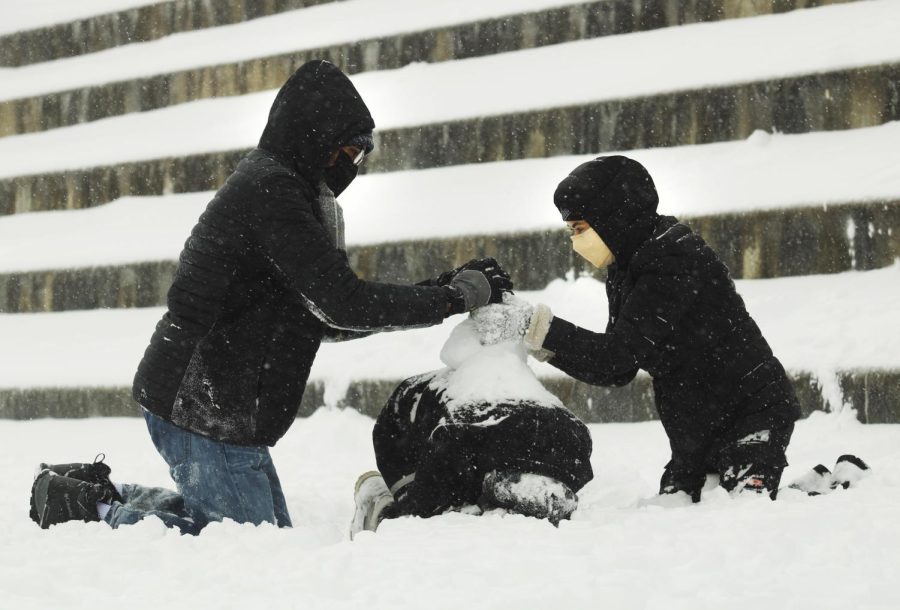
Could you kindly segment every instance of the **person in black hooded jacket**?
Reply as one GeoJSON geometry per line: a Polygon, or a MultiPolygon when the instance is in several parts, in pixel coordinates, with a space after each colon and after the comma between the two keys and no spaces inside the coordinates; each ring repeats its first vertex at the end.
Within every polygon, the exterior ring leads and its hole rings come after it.
{"type": "Polygon", "coordinates": [[[792,384],[741,299],[725,265],[703,239],[674,218],[657,214],[658,195],[648,171],[636,161],[622,156],[608,156],[583,163],[558,185],[553,201],[571,230],[574,250],[597,267],[609,269],[606,285],[610,313],[605,333],[594,333],[555,316],[544,304],[535,307],[525,339],[534,355],[581,381],[594,385],[621,386],[630,382],[641,368],[652,376],[657,411],[671,444],[671,456],[660,483],[660,494],[686,493],[697,502],[708,473],[719,473],[721,486],[730,491],[767,491],[774,500],[785,463],[785,451],[800,409],[792,384]]]}
{"type": "Polygon", "coordinates": [[[435,325],[449,315],[501,300],[501,291],[513,288],[508,276],[491,258],[472,262],[416,287],[361,281],[349,266],[343,239],[343,215],[335,199],[356,176],[359,164],[373,148],[373,118],[352,83],[337,67],[323,60],[302,65],[278,91],[258,147],[245,156],[201,216],[184,246],[167,301],[168,309],[156,327],[134,379],[133,398],[143,407],[151,437],[169,466],[180,494],[131,486],[110,487],[106,465],[43,465],[32,494],[32,517],[43,526],[72,519],[97,520],[90,507],[99,501],[101,517],[115,527],[155,513],[168,524],[194,534],[210,521],[231,518],[239,522],[291,524],[268,448],[282,438],[296,416],[313,361],[322,339],[347,339],[380,331],[435,325]],[[80,473],[85,482],[64,474],[80,473]]]}

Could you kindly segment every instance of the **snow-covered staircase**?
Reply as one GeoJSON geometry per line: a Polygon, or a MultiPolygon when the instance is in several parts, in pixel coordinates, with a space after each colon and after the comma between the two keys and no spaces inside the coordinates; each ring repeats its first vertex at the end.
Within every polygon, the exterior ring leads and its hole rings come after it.
{"type": "Polygon", "coordinates": [[[277,88],[296,67],[313,58],[327,58],[351,73],[399,68],[416,61],[441,62],[677,25],[760,15],[814,5],[837,4],[853,0],[783,0],[768,2],[673,0],[595,0],[587,3],[568,0],[498,0],[490,3],[439,0],[424,9],[417,0],[383,0],[365,3],[330,0],[287,0],[260,2],[237,0],[171,0],[119,12],[3,36],[0,31],[0,66],[22,66],[52,59],[75,57],[32,72],[2,96],[0,134],[38,131],[131,112],[151,110],[202,98],[229,96],[277,88]],[[247,24],[251,19],[316,5],[327,5],[315,11],[295,12],[247,24]],[[53,86],[41,77],[55,72],[66,75],[53,86]],[[152,45],[128,45],[193,31],[152,45]],[[126,46],[100,55],[96,51],[126,46]],[[238,27],[209,29],[244,22],[238,27]]]}
{"type": "MultiPolygon", "coordinates": [[[[474,256],[495,255],[532,299],[567,301],[549,282],[586,270],[567,244],[549,200],[556,183],[574,166],[596,153],[628,151],[647,165],[661,187],[662,211],[683,217],[715,247],[731,269],[754,314],[794,377],[806,409],[851,404],[864,421],[900,421],[900,335],[890,313],[900,305],[896,259],[900,256],[900,170],[894,160],[900,120],[900,47],[892,28],[900,19],[900,3],[884,0],[849,2],[681,2],[661,0],[438,2],[426,9],[408,0],[347,0],[340,2],[184,2],[178,0],[0,37],[0,58],[12,66],[77,50],[90,52],[67,59],[0,70],[0,159],[0,418],[136,413],[127,386],[165,297],[181,243],[205,202],[259,135],[274,91],[296,66],[313,57],[327,57],[350,72],[376,117],[378,150],[345,198],[351,259],[361,276],[387,281],[415,281],[474,256]],[[858,331],[846,323],[866,310],[868,318],[858,331]],[[845,4],[756,18],[816,4],[845,4]],[[793,346],[820,345],[818,359],[793,346]],[[130,37],[153,42],[116,46],[130,37]],[[40,41],[66,38],[52,49],[40,41]],[[784,312],[766,305],[783,299],[784,312]]],[[[397,380],[436,364],[444,327],[322,348],[304,404],[304,413],[335,400],[375,414],[397,380]]],[[[648,378],[613,391],[585,386],[540,369],[548,385],[578,412],[595,421],[634,421],[653,417],[648,378]]],[[[594,311],[579,322],[599,328],[603,316],[594,311]]]]}
{"type": "Polygon", "coordinates": [[[68,3],[69,6],[37,6],[47,2],[33,2],[12,22],[13,30],[8,26],[0,32],[0,66],[14,67],[96,52],[128,44],[156,40],[173,34],[238,23],[273,14],[320,4],[333,0],[175,0],[124,0],[115,6],[115,12],[96,13],[90,2],[68,3]],[[49,24],[42,17],[42,13],[64,11],[62,22],[49,24]]]}

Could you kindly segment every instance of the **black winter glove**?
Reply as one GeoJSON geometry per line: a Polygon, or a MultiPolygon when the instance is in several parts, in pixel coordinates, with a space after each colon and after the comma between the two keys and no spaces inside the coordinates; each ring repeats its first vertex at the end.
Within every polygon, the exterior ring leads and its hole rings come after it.
{"type": "Polygon", "coordinates": [[[487,277],[481,272],[473,270],[463,270],[454,277],[446,288],[449,290],[449,297],[450,306],[448,314],[463,313],[487,304],[490,300],[492,289],[487,277]]]}
{"type": "Polygon", "coordinates": [[[498,273],[490,275],[474,269],[466,269],[461,271],[452,279],[447,287],[449,294],[448,299],[450,304],[448,315],[466,312],[491,303],[501,303],[503,293],[511,290],[512,284],[507,275],[498,273]]]}
{"type": "Polygon", "coordinates": [[[431,286],[448,286],[459,273],[466,270],[475,270],[483,273],[492,285],[491,303],[497,303],[502,301],[502,294],[493,294],[494,285],[498,283],[497,290],[513,292],[513,284],[509,276],[495,259],[489,257],[481,259],[473,259],[454,269],[443,273],[436,277],[418,283],[418,285],[431,286]]]}

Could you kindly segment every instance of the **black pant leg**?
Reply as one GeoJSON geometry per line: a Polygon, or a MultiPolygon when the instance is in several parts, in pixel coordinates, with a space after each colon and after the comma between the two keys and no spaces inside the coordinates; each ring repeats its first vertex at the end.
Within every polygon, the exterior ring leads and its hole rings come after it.
{"type": "Polygon", "coordinates": [[[712,461],[720,476],[720,485],[730,492],[747,488],[760,492],[766,491],[775,500],[783,471],[787,465],[786,450],[793,432],[794,424],[768,430],[760,430],[752,433],[724,439],[712,456],[712,461]]]}
{"type": "Polygon", "coordinates": [[[592,441],[588,427],[567,410],[534,403],[523,402],[512,405],[495,406],[495,418],[499,421],[495,425],[472,428],[478,436],[477,458],[482,470],[486,472],[494,470],[536,474],[559,480],[576,492],[594,477],[589,459],[592,452],[592,441]]]}
{"type": "Polygon", "coordinates": [[[378,468],[395,498],[395,505],[385,516],[415,515],[425,517],[442,512],[448,508],[477,500],[481,479],[476,472],[477,462],[472,454],[476,444],[467,432],[466,426],[448,425],[449,414],[442,403],[440,393],[428,387],[434,374],[427,374],[406,380],[398,386],[377,418],[373,433],[373,442],[378,468]]]}

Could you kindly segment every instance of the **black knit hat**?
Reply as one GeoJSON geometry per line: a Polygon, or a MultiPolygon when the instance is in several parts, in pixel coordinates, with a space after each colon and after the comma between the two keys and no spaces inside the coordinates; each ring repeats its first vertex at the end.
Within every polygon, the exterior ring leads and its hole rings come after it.
{"type": "Polygon", "coordinates": [[[368,154],[374,149],[374,140],[371,132],[360,134],[352,138],[343,145],[348,146],[355,146],[363,150],[368,154]]]}
{"type": "Polygon", "coordinates": [[[608,156],[596,158],[577,167],[558,185],[554,195],[554,203],[559,210],[564,221],[585,219],[611,249],[618,259],[630,256],[637,240],[642,239],[649,218],[655,217],[659,199],[651,176],[640,163],[624,156],[608,156]],[[634,234],[639,228],[641,235],[634,234]]]}

